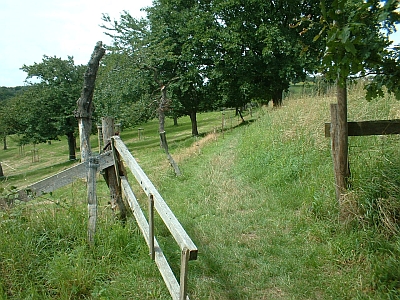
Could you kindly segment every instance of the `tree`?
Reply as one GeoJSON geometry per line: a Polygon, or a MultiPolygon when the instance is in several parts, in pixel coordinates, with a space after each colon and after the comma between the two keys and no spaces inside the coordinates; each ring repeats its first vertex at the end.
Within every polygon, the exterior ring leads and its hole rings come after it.
{"type": "Polygon", "coordinates": [[[142,78],[154,78],[153,83],[147,82],[150,91],[158,90],[156,109],[159,111],[160,105],[159,101],[164,98],[160,87],[169,87],[164,91],[168,96],[168,107],[163,104],[164,113],[168,114],[170,110],[180,108],[172,114],[179,115],[190,115],[192,122],[192,135],[198,135],[196,116],[197,111],[211,107],[212,99],[203,97],[207,78],[207,68],[212,62],[210,56],[214,48],[213,44],[215,39],[210,38],[210,33],[215,26],[211,24],[214,20],[207,1],[192,2],[163,0],[155,2],[153,7],[147,9],[148,15],[147,20],[135,20],[126,11],[121,17],[119,22],[113,21],[107,15],[103,18],[109,25],[104,27],[115,40],[114,47],[115,52],[131,58],[131,65],[124,67],[131,69],[134,65],[138,70],[132,74],[142,74],[142,77],[136,77],[140,82],[142,78]]]}
{"type": "Polygon", "coordinates": [[[313,1],[289,1],[285,0],[267,1],[216,0],[214,4],[215,17],[218,21],[219,27],[219,45],[215,63],[219,80],[224,94],[229,95],[228,104],[238,107],[242,106],[251,99],[264,99],[268,102],[271,98],[275,106],[280,106],[282,102],[282,92],[288,89],[290,82],[305,78],[307,70],[313,70],[315,66],[312,59],[313,51],[303,52],[303,38],[300,34],[303,28],[292,26],[295,19],[302,15],[312,15],[316,13],[317,7],[313,1]]]}
{"type": "Polygon", "coordinates": [[[15,127],[15,120],[13,110],[12,99],[20,94],[24,90],[26,90],[26,87],[19,86],[17,87],[0,87],[0,103],[2,107],[0,111],[0,134],[3,139],[3,149],[7,151],[7,137],[8,135],[16,133],[15,127]]]}
{"type": "Polygon", "coordinates": [[[393,32],[395,23],[399,23],[400,15],[398,11],[399,2],[395,0],[382,1],[374,0],[360,2],[355,0],[342,0],[328,1],[322,0],[320,4],[321,10],[319,23],[323,26],[319,34],[315,36],[314,40],[323,39],[326,43],[326,49],[322,61],[322,71],[328,79],[334,79],[337,83],[337,111],[336,115],[338,136],[334,138],[336,150],[334,154],[335,165],[338,169],[336,172],[337,198],[339,202],[347,186],[347,182],[350,175],[350,170],[348,162],[347,98],[347,82],[350,77],[356,77],[373,75],[371,83],[366,86],[368,99],[383,94],[382,89],[385,85],[389,92],[394,92],[400,99],[400,67],[399,63],[400,55],[399,48],[390,49],[389,33],[393,32]]]}
{"type": "Polygon", "coordinates": [[[77,128],[77,122],[73,113],[82,86],[84,66],[75,66],[72,56],[65,60],[55,57],[51,57],[44,55],[41,63],[35,63],[30,66],[24,65],[21,69],[27,73],[26,81],[31,87],[21,96],[24,103],[20,110],[25,122],[25,129],[22,130],[22,134],[27,138],[35,143],[58,139],[58,135],[66,135],[68,140],[69,156],[70,161],[76,159],[75,149],[76,147],[76,141],[75,132],[77,128]]]}

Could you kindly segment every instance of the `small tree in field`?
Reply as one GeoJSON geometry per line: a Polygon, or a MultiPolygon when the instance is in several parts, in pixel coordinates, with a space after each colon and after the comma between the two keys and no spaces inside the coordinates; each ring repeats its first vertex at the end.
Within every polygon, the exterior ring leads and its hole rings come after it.
{"type": "Polygon", "coordinates": [[[77,128],[77,122],[73,113],[82,86],[84,69],[84,66],[75,66],[72,56],[65,60],[55,57],[50,57],[45,55],[41,63],[35,63],[30,66],[24,65],[21,69],[27,73],[27,81],[31,87],[20,96],[21,105],[19,109],[21,122],[25,123],[21,127],[19,132],[35,143],[58,139],[58,136],[63,135],[67,136],[69,149],[69,159],[72,160],[76,159],[75,149],[76,147],[76,139],[75,132],[77,128]]]}
{"type": "Polygon", "coordinates": [[[338,187],[337,197],[339,201],[347,186],[347,182],[350,175],[350,170],[348,162],[347,98],[347,82],[350,77],[356,77],[373,75],[371,83],[366,86],[368,99],[383,94],[383,87],[387,88],[389,92],[394,92],[400,100],[400,67],[399,63],[400,53],[398,46],[390,49],[391,43],[388,35],[395,30],[394,25],[400,21],[399,6],[398,0],[389,0],[385,1],[375,0],[364,1],[350,0],[343,0],[327,1],[323,0],[320,3],[321,11],[319,22],[322,28],[319,34],[315,36],[314,41],[323,38],[326,44],[326,50],[322,59],[322,71],[328,79],[337,80],[337,107],[338,135],[336,148],[339,162],[336,183],[338,187]]]}

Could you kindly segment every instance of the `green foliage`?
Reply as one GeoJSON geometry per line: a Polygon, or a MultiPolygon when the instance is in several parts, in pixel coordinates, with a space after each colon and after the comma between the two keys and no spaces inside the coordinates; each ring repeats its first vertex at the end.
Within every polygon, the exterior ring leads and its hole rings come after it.
{"type": "Polygon", "coordinates": [[[73,142],[73,137],[78,124],[73,114],[73,112],[76,107],[76,102],[79,97],[82,87],[84,68],[83,66],[75,66],[72,56],[65,60],[55,57],[51,57],[44,55],[42,62],[28,66],[24,65],[21,69],[27,73],[26,81],[30,84],[24,91],[11,100],[6,110],[7,117],[6,122],[13,131],[9,132],[21,135],[21,144],[26,144],[31,142],[36,144],[59,139],[60,135],[70,136],[69,143],[71,144],[69,158],[75,157],[73,142]]]}
{"type": "Polygon", "coordinates": [[[388,47],[393,43],[389,40],[389,34],[395,30],[394,25],[400,21],[399,2],[395,0],[391,0],[382,2],[377,0],[363,2],[350,0],[337,0],[332,2],[328,1],[321,1],[321,14],[319,22],[323,27],[319,34],[315,36],[314,41],[319,39],[323,34],[326,44],[326,50],[322,62],[323,73],[330,79],[337,80],[342,86],[349,76],[365,76],[372,75],[372,83],[366,86],[368,98],[383,96],[383,87],[399,96],[398,86],[400,70],[398,62],[400,55],[398,47],[392,48],[388,47]]]}
{"type": "Polygon", "coordinates": [[[0,87],[0,101],[6,100],[11,98],[15,96],[19,93],[23,91],[25,87],[20,86],[14,87],[6,87],[2,86],[4,87],[0,87]]]}
{"type": "MultiPolygon", "coordinates": [[[[199,260],[189,262],[189,293],[192,299],[375,299],[396,298],[399,293],[398,281],[400,245],[397,233],[385,227],[382,210],[376,210],[378,205],[389,204],[385,213],[398,211],[399,168],[397,159],[398,137],[355,137],[350,140],[350,159],[353,167],[352,190],[347,197],[349,218],[339,221],[339,210],[335,199],[329,139],[323,137],[323,124],[329,114],[328,109],[332,98],[302,98],[297,96],[288,100],[280,110],[263,108],[254,115],[255,120],[218,134],[196,139],[190,136],[190,119],[186,117],[179,120],[179,126],[174,126],[169,119],[166,124],[172,155],[179,157],[183,176],[177,178],[166,164],[159,163],[164,154],[158,149],[157,119],[144,124],[145,139],[137,140],[137,131],[122,131],[121,136],[145,170],[199,249],[199,260]],[[376,203],[366,210],[366,203],[376,203]]],[[[100,176],[98,180],[99,213],[95,248],[86,247],[87,207],[82,199],[86,199],[86,185],[79,182],[29,203],[21,204],[7,211],[0,211],[0,293],[9,299],[80,299],[170,299],[169,294],[155,265],[148,257],[148,250],[133,218],[124,227],[116,221],[107,204],[109,197],[106,184],[100,176]]],[[[360,102],[360,94],[353,94],[349,99],[349,114],[352,119],[393,118],[400,104],[391,98],[360,102]]],[[[156,217],[156,233],[174,271],[179,272],[179,251],[156,217]]],[[[221,112],[199,114],[199,124],[202,132],[212,132],[221,125],[221,112]]],[[[145,211],[146,196],[132,185],[145,211]]],[[[226,111],[227,124],[234,115],[234,111],[226,111]]]]}

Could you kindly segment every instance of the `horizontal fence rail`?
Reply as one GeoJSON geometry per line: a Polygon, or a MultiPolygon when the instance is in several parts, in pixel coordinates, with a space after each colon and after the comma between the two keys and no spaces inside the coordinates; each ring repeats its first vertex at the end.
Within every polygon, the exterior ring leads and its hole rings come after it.
{"type": "MultiPolygon", "coordinates": [[[[180,287],[178,282],[174,274],[169,265],[167,260],[162,251],[155,237],[153,241],[154,245],[154,259],[162,276],[167,287],[173,299],[179,299],[180,291],[180,287]]],[[[149,225],[133,192],[126,178],[122,176],[121,182],[124,193],[133,213],[147,244],[150,245],[149,225]]]]}
{"type": "Polygon", "coordinates": [[[141,187],[148,197],[149,201],[149,221],[147,221],[137,200],[125,176],[121,176],[121,186],[127,200],[136,219],[140,229],[150,250],[150,255],[155,261],[158,268],[171,295],[174,300],[186,300],[190,298],[187,295],[188,261],[197,259],[198,250],[193,242],[168,206],[150,180],[138,164],[126,146],[118,136],[114,136],[112,139],[113,148],[119,155],[130,170],[141,187]],[[179,246],[181,251],[180,283],[179,284],[154,235],[154,221],[153,219],[154,207],[179,246]]]}
{"type": "Polygon", "coordinates": [[[155,208],[163,221],[180,247],[181,251],[185,248],[189,249],[190,253],[190,260],[196,260],[198,251],[195,245],[175,216],[157,190],[144,172],[138,164],[130,152],[122,141],[118,136],[113,137],[115,143],[115,147],[121,156],[125,163],[127,165],[147,196],[153,195],[155,208]]]}
{"type": "MultiPolygon", "coordinates": [[[[76,180],[80,178],[86,178],[88,173],[88,162],[83,162],[49,177],[46,178],[31,185],[26,187],[18,192],[17,199],[23,201],[29,201],[31,198],[39,196],[43,194],[51,192],[57,189],[72,183],[76,180]]],[[[112,151],[109,151],[99,155],[99,171],[111,166],[114,165],[114,160],[112,155],[112,151]]]]}
{"type": "MultiPolygon", "coordinates": [[[[360,136],[377,135],[381,135],[400,134],[400,120],[394,119],[396,120],[380,120],[368,121],[348,122],[348,136],[360,136]]],[[[325,123],[325,137],[330,137],[331,123],[325,123]]]]}
{"type": "Polygon", "coordinates": [[[88,161],[76,165],[33,184],[17,192],[17,199],[24,201],[29,201],[35,197],[45,194],[72,183],[79,178],[88,178],[88,197],[89,219],[88,234],[89,242],[93,247],[97,214],[96,185],[96,181],[95,177],[97,172],[113,166],[119,179],[118,184],[123,192],[131,209],[141,231],[150,250],[151,257],[155,262],[171,295],[173,300],[188,300],[187,292],[188,262],[197,259],[198,250],[193,242],[159,193],[150,180],[138,164],[126,146],[118,136],[112,136],[112,150],[106,152],[97,156],[90,157],[88,161]],[[181,259],[180,278],[179,283],[176,278],[154,235],[154,222],[153,220],[154,210],[158,213],[178,245],[181,252],[181,259]],[[148,197],[149,201],[149,221],[147,221],[137,199],[132,190],[126,177],[119,171],[120,165],[119,157],[130,170],[141,187],[148,197]]]}

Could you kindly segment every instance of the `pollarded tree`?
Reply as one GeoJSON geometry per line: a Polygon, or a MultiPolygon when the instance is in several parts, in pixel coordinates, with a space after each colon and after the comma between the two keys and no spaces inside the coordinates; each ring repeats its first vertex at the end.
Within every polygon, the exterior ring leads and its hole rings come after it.
{"type": "Polygon", "coordinates": [[[26,81],[30,84],[29,92],[25,92],[22,96],[26,110],[21,110],[21,116],[24,116],[26,129],[21,132],[29,139],[33,139],[34,143],[57,139],[61,135],[66,135],[68,140],[69,154],[69,159],[72,160],[76,159],[76,139],[75,134],[77,127],[77,122],[73,113],[82,88],[83,76],[86,67],[80,65],[76,66],[71,56],[66,61],[56,57],[50,57],[45,55],[41,63],[35,63],[30,66],[23,65],[22,70],[27,73],[27,77],[26,81]]]}

